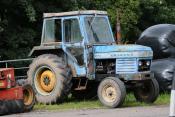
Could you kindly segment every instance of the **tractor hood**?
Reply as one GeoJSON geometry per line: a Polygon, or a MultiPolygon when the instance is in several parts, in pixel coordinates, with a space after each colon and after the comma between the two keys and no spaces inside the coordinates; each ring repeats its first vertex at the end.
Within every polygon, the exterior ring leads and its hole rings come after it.
{"type": "Polygon", "coordinates": [[[130,57],[138,58],[147,57],[152,58],[153,54],[152,49],[149,47],[138,45],[97,45],[93,46],[93,48],[94,58],[97,59],[114,58],[132,58],[130,57]]]}

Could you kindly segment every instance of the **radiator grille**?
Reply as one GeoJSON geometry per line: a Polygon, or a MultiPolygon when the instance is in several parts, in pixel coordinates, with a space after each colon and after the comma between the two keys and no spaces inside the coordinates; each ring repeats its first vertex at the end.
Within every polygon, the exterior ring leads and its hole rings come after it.
{"type": "Polygon", "coordinates": [[[117,59],[116,62],[116,73],[120,74],[123,73],[133,73],[137,72],[137,62],[136,58],[131,58],[133,59],[117,59]]]}

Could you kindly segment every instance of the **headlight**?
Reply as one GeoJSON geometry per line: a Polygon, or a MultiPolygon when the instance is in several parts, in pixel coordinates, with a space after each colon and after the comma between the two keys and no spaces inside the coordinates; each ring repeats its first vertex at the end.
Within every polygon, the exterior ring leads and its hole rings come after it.
{"type": "Polygon", "coordinates": [[[151,62],[149,61],[147,61],[146,64],[148,66],[150,66],[151,62]]]}
{"type": "Polygon", "coordinates": [[[141,66],[142,66],[142,61],[139,61],[138,65],[141,66]]]}
{"type": "Polygon", "coordinates": [[[142,59],[138,61],[138,71],[149,71],[150,69],[151,64],[151,60],[149,59],[144,59],[146,60],[142,59]]]}

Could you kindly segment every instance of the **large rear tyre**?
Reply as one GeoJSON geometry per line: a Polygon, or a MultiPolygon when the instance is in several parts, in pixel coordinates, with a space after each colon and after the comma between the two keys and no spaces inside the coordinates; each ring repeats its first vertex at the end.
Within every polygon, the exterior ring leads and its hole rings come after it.
{"type": "Polygon", "coordinates": [[[113,77],[107,77],[109,78],[105,78],[100,84],[98,88],[98,97],[101,103],[106,106],[111,108],[115,108],[118,107],[122,105],[125,99],[126,95],[126,89],[124,84],[120,79],[113,77]]]}
{"type": "Polygon", "coordinates": [[[28,81],[32,86],[33,87],[36,94],[36,99],[39,103],[52,104],[57,102],[63,98],[64,96],[68,94],[71,88],[71,77],[69,68],[65,65],[64,61],[59,57],[55,55],[49,54],[43,54],[45,55],[41,55],[35,59],[33,61],[29,68],[28,75],[28,81]]]}
{"type": "Polygon", "coordinates": [[[156,79],[150,79],[152,80],[148,80],[142,83],[144,84],[140,87],[139,87],[134,90],[134,95],[137,101],[142,102],[148,103],[152,103],[156,100],[159,95],[159,85],[156,79]]]}

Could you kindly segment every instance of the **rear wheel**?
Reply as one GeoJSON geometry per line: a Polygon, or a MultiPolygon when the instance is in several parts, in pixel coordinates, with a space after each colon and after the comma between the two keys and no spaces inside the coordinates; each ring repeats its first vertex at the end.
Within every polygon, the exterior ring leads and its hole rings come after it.
{"type": "Polygon", "coordinates": [[[70,90],[71,86],[71,77],[69,68],[65,65],[63,60],[57,56],[55,55],[49,54],[45,54],[36,58],[32,63],[29,68],[28,75],[28,80],[29,82],[33,87],[36,94],[36,98],[38,102],[42,103],[49,104],[55,103],[60,100],[66,95],[67,95],[70,90]]]}
{"type": "Polygon", "coordinates": [[[142,86],[135,89],[134,91],[134,95],[137,101],[148,103],[152,103],[156,100],[159,95],[159,85],[156,79],[150,79],[152,80],[148,80],[142,83],[144,84],[142,86]]]}
{"type": "Polygon", "coordinates": [[[126,94],[126,90],[124,84],[120,79],[113,77],[107,77],[109,78],[105,78],[100,84],[98,88],[98,97],[102,104],[109,107],[114,108],[121,106],[123,104],[126,94]]]}

